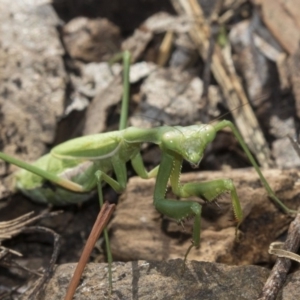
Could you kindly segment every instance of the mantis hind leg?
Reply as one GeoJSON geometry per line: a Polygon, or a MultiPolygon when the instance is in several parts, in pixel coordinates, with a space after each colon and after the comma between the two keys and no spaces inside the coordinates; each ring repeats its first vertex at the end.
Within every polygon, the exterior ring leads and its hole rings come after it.
{"type": "Polygon", "coordinates": [[[284,204],[281,201],[275,194],[265,178],[256,162],[244,141],[243,140],[240,134],[233,124],[230,121],[224,120],[214,125],[215,130],[218,131],[226,127],[229,127],[239,142],[244,151],[258,174],[263,185],[268,193],[268,195],[284,212],[288,214],[293,215],[297,213],[297,211],[290,209],[284,204]]]}

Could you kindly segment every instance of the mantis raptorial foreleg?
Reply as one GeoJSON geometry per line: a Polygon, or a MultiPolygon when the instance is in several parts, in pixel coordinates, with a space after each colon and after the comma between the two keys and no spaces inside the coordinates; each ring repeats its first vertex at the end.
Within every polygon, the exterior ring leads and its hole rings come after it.
{"type": "MultiPolygon", "coordinates": [[[[165,196],[169,178],[173,193],[184,198],[195,196],[201,197],[210,202],[216,199],[221,194],[225,192],[230,192],[232,200],[234,212],[238,227],[242,220],[242,212],[237,194],[234,185],[230,179],[221,179],[208,182],[180,184],[180,172],[182,164],[182,157],[175,154],[167,153],[163,153],[162,155],[160,167],[157,176],[157,181],[154,192],[154,206],[162,214],[174,219],[179,223],[182,223],[186,218],[195,217],[193,228],[192,241],[192,245],[187,251],[185,258],[193,245],[198,248],[200,244],[201,205],[192,201],[177,201],[173,199],[166,199],[165,196]]],[[[139,165],[140,170],[143,170],[142,165],[139,165]]]]}

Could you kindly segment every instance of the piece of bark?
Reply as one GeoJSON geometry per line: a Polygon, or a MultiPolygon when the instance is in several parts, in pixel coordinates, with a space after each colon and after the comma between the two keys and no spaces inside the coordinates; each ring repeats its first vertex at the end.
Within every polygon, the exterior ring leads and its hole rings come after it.
{"type": "Polygon", "coordinates": [[[300,116],[300,70],[299,72],[300,66],[300,45],[297,50],[294,54],[289,57],[288,61],[288,65],[290,73],[290,79],[292,83],[292,87],[293,93],[295,100],[296,112],[298,119],[300,116]]]}
{"type": "Polygon", "coordinates": [[[91,19],[84,17],[79,17],[73,19],[63,27],[63,39],[67,50],[71,57],[89,62],[93,62],[108,61],[113,55],[119,51],[121,42],[120,31],[118,27],[108,20],[103,18],[91,19]]]}
{"type": "Polygon", "coordinates": [[[240,74],[242,74],[246,87],[250,102],[257,107],[261,106],[266,98],[261,96],[269,93],[270,83],[270,73],[272,70],[268,58],[258,49],[254,43],[254,35],[259,27],[263,27],[254,16],[251,20],[245,20],[234,25],[230,31],[229,37],[234,53],[234,62],[240,74]]]}
{"type": "Polygon", "coordinates": [[[132,36],[131,36],[124,41],[123,41],[122,45],[122,49],[123,51],[128,50],[131,54],[132,56],[131,61],[132,63],[137,61],[143,53],[145,50],[147,46],[152,39],[153,37],[153,33],[145,28],[146,27],[136,28],[135,30],[132,36]]]}
{"type": "MultiPolygon", "coordinates": [[[[235,223],[232,211],[230,196],[226,194],[218,199],[217,204],[207,204],[203,205],[200,245],[200,249],[192,249],[188,257],[190,259],[220,262],[234,264],[249,264],[270,262],[268,251],[269,244],[275,240],[280,234],[286,230],[291,219],[288,215],[281,212],[267,196],[267,192],[263,188],[255,171],[249,168],[219,172],[204,172],[184,174],[180,177],[182,182],[190,182],[210,180],[221,178],[231,178],[235,184],[244,215],[244,219],[240,227],[240,236],[237,242],[235,235],[235,223]]],[[[126,261],[142,259],[153,260],[183,258],[191,242],[191,236],[193,220],[184,223],[185,230],[173,221],[165,218],[154,209],[153,201],[154,180],[144,180],[136,177],[130,179],[126,191],[122,196],[113,220],[110,225],[111,246],[114,258],[126,261]]],[[[289,207],[295,209],[300,204],[297,199],[300,189],[297,183],[299,171],[264,170],[263,172],[278,197],[289,207]]]]}
{"type": "Polygon", "coordinates": [[[123,90],[122,83],[122,79],[120,75],[116,75],[111,81],[109,85],[101,90],[97,91],[96,95],[91,102],[87,110],[85,118],[85,122],[83,132],[84,135],[94,134],[99,133],[103,131],[105,127],[105,122],[108,109],[113,105],[117,104],[120,100],[122,96],[123,90]]]}
{"type": "Polygon", "coordinates": [[[297,25],[299,17],[300,10],[295,8],[299,6],[298,0],[285,1],[277,0],[265,0],[263,1],[257,1],[261,6],[262,18],[264,22],[271,32],[286,51],[290,54],[294,54],[297,50],[299,45],[300,37],[299,24],[297,25]],[[289,2],[288,5],[284,2],[289,2]]]}

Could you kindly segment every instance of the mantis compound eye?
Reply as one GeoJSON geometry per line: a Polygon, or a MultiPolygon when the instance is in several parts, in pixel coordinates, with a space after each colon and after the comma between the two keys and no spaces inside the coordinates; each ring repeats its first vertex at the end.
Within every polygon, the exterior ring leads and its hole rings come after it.
{"type": "Polygon", "coordinates": [[[204,125],[200,125],[199,128],[199,137],[207,144],[211,142],[215,139],[216,133],[215,128],[211,125],[208,124],[204,125]]]}

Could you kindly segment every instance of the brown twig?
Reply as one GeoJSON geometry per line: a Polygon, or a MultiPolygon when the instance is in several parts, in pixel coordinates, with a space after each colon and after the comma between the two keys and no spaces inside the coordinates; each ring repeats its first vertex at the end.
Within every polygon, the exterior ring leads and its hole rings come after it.
{"type": "Polygon", "coordinates": [[[43,233],[47,233],[53,236],[53,252],[49,264],[44,273],[42,277],[37,283],[33,290],[27,298],[28,299],[38,299],[38,297],[43,290],[44,286],[52,275],[59,253],[60,249],[60,235],[51,229],[39,226],[35,226],[31,227],[23,228],[22,232],[27,233],[36,232],[38,231],[43,233]]]}
{"type": "MultiPolygon", "coordinates": [[[[45,213],[37,216],[28,220],[27,220],[33,213],[26,214],[19,218],[14,220],[10,221],[9,225],[14,225],[16,226],[11,226],[10,231],[14,235],[22,233],[43,232],[41,233],[51,234],[53,237],[53,251],[51,259],[48,266],[42,275],[38,272],[21,265],[14,261],[6,260],[4,254],[0,263],[0,264],[8,268],[10,267],[17,268],[21,269],[27,272],[41,277],[36,283],[34,287],[30,289],[31,290],[25,293],[28,295],[23,295],[22,299],[38,299],[38,297],[43,290],[44,285],[48,281],[51,276],[53,272],[54,268],[60,249],[60,236],[54,231],[50,229],[40,226],[35,226],[18,228],[21,223],[25,226],[26,224],[37,220],[42,218],[46,216],[51,216],[56,215],[61,212],[56,212],[52,213],[45,213]],[[18,222],[14,223],[17,219],[18,222]]],[[[4,248],[4,253],[9,254],[7,253],[15,254],[15,251],[10,249],[4,248]]],[[[17,289],[14,289],[10,291],[11,293],[17,289]]]]}
{"type": "MultiPolygon", "coordinates": [[[[208,46],[206,58],[204,60],[205,66],[204,64],[203,79],[203,91],[202,98],[205,104],[205,108],[207,107],[208,103],[208,96],[209,96],[208,92],[210,84],[211,78],[211,66],[213,54],[214,52],[215,42],[220,28],[218,20],[218,16],[221,9],[223,5],[224,0],[218,0],[215,4],[211,15],[210,22],[209,21],[211,30],[210,31],[208,41],[209,39],[209,46],[208,46]]],[[[205,120],[205,122],[209,123],[209,120],[205,120]]]]}
{"type": "Polygon", "coordinates": [[[0,243],[6,239],[10,239],[19,234],[25,227],[27,225],[31,224],[36,221],[47,217],[53,217],[63,212],[61,211],[50,212],[48,211],[44,212],[36,216],[32,217],[32,215],[35,213],[32,211],[12,220],[0,222],[0,243]]]}
{"type": "Polygon", "coordinates": [[[65,300],[71,300],[74,295],[82,274],[85,267],[96,242],[102,232],[106,226],[115,208],[115,204],[110,204],[106,201],[98,215],[85,246],[76,268],[73,276],[69,285],[65,298],[65,300]]]}
{"type": "MultiPolygon", "coordinates": [[[[265,284],[260,296],[257,300],[269,300],[276,299],[277,295],[279,291],[282,287],[286,279],[287,273],[289,271],[291,264],[291,260],[287,258],[283,257],[278,257],[269,277],[265,284]]],[[[283,249],[290,252],[297,252],[299,248],[300,244],[300,214],[298,213],[295,219],[290,225],[287,238],[284,244],[283,249]]]]}

